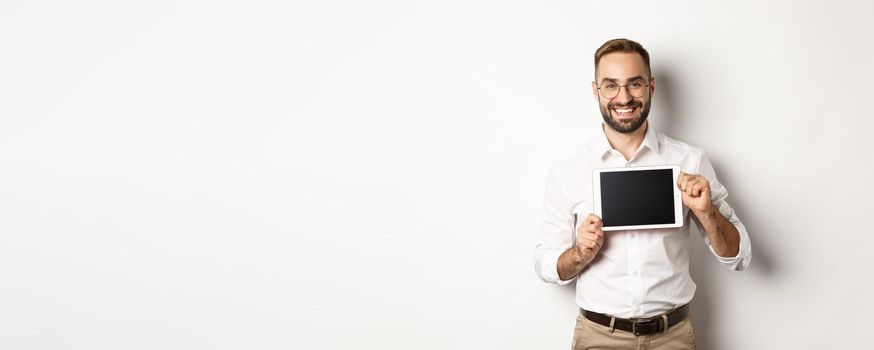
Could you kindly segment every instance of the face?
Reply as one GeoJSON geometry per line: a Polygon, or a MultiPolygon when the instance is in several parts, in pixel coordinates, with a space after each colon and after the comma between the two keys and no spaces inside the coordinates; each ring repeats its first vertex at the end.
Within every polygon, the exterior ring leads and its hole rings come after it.
{"type": "Polygon", "coordinates": [[[647,71],[646,65],[640,55],[636,53],[617,52],[602,56],[597,69],[596,76],[597,80],[592,83],[593,92],[598,101],[603,118],[606,124],[616,131],[622,133],[632,133],[640,128],[647,119],[651,104],[651,99],[654,92],[654,80],[647,71]],[[598,89],[600,85],[603,91],[609,84],[627,86],[620,88],[617,96],[609,99],[602,96],[598,89]],[[634,90],[634,86],[640,87],[640,84],[648,85],[643,87],[639,97],[633,96],[629,89],[634,90]]]}

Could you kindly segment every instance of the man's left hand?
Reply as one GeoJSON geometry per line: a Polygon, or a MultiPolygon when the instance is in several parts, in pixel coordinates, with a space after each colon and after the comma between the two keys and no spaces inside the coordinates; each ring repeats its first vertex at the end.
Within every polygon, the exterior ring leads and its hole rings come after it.
{"type": "Polygon", "coordinates": [[[713,208],[711,200],[711,191],[709,182],[704,176],[684,173],[680,171],[677,184],[682,194],[682,198],[683,204],[690,208],[694,213],[705,213],[711,211],[713,208]]]}

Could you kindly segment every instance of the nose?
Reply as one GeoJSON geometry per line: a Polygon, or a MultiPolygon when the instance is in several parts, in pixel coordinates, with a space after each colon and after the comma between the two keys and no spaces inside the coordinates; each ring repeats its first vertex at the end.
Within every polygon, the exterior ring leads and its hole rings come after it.
{"type": "Polygon", "coordinates": [[[620,88],[619,92],[615,98],[614,99],[615,103],[616,102],[622,103],[631,101],[633,97],[631,95],[629,91],[627,86],[620,86],[620,88]]]}

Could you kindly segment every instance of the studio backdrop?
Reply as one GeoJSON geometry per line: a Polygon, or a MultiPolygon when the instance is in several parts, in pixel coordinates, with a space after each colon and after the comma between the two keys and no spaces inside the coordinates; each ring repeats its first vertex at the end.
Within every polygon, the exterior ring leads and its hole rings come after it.
{"type": "Polygon", "coordinates": [[[606,40],[623,36],[640,42],[650,51],[656,87],[650,121],[660,132],[706,150],[735,210],[750,232],[753,258],[748,270],[734,273],[719,266],[695,231],[690,246],[692,275],[698,287],[691,311],[701,349],[857,349],[869,345],[872,285],[872,106],[874,87],[871,3],[860,1],[609,2],[600,1],[137,1],[4,1],[0,11],[0,349],[568,349],[577,313],[573,286],[548,285],[536,278],[532,256],[549,165],[574,153],[600,128],[600,117],[591,89],[594,50],[606,40]]]}

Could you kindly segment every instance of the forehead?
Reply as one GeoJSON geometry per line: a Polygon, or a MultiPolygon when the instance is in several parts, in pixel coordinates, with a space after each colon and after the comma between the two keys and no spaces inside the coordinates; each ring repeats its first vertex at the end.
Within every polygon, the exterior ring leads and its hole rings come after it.
{"type": "Polygon", "coordinates": [[[596,74],[597,81],[607,78],[623,81],[635,76],[648,77],[645,64],[642,57],[635,52],[625,53],[627,52],[616,52],[602,56],[599,62],[596,74]]]}

